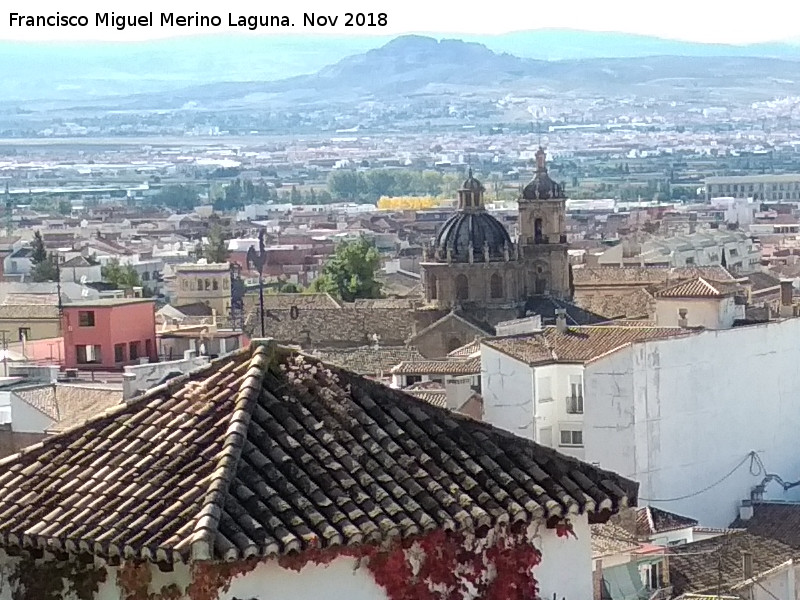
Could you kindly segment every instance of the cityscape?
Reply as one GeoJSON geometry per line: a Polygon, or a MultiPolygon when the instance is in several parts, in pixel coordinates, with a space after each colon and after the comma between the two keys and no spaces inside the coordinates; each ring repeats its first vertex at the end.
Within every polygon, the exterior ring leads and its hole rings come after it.
{"type": "MultiPolygon", "coordinates": [[[[112,45],[0,42],[0,307],[0,600],[260,600],[332,598],[346,600],[799,600],[800,588],[800,462],[793,449],[800,418],[800,235],[800,45],[784,42],[726,45],[610,33],[542,29],[494,36],[413,34],[342,38],[186,38],[112,45]],[[561,39],[561,54],[542,45],[561,39]]],[[[285,25],[244,21],[244,29],[285,25]]]]}

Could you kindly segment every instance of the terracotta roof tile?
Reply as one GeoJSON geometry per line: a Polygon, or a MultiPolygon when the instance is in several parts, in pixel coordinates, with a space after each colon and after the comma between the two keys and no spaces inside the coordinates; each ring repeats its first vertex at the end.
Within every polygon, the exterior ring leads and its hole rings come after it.
{"type": "Polygon", "coordinates": [[[719,591],[724,594],[730,593],[735,586],[743,581],[742,564],[742,552],[750,552],[752,556],[754,576],[762,573],[798,556],[798,551],[787,545],[777,541],[744,532],[735,532],[724,535],[683,545],[670,547],[670,551],[674,553],[669,559],[669,570],[675,596],[686,593],[706,593],[719,591]]]}
{"type": "Polygon", "coordinates": [[[660,533],[697,526],[698,521],[690,518],[649,506],[638,508],[636,514],[636,529],[637,535],[645,537],[660,533]]]}
{"type": "Polygon", "coordinates": [[[659,298],[719,298],[727,296],[735,295],[739,289],[738,285],[734,283],[724,283],[711,281],[701,277],[692,279],[675,284],[655,292],[655,296],[659,298]]]}
{"type": "Polygon", "coordinates": [[[608,522],[603,524],[595,524],[591,525],[591,542],[592,558],[598,558],[614,554],[627,553],[636,550],[640,545],[635,536],[620,526],[612,522],[608,522]]]}
{"type": "Polygon", "coordinates": [[[475,355],[480,353],[480,343],[479,338],[448,353],[448,357],[467,357],[475,355]]]}
{"type": "Polygon", "coordinates": [[[480,356],[472,358],[462,359],[439,360],[405,361],[397,365],[392,369],[392,373],[398,374],[478,374],[481,370],[481,361],[480,356]]]}
{"type": "Polygon", "coordinates": [[[706,267],[578,267],[573,269],[573,281],[576,286],[591,285],[633,285],[638,284],[644,286],[696,277],[704,277],[714,281],[734,281],[733,276],[722,266],[708,266],[706,267]]]}
{"type": "Polygon", "coordinates": [[[570,327],[564,332],[559,332],[557,327],[548,326],[540,333],[487,339],[482,342],[490,347],[528,364],[558,362],[585,363],[634,343],[690,335],[697,332],[676,327],[650,327],[606,325],[602,326],[570,327]]]}
{"type": "Polygon", "coordinates": [[[388,375],[393,367],[404,361],[410,361],[425,360],[416,347],[402,346],[363,346],[358,348],[346,349],[318,349],[313,352],[314,356],[322,360],[353,371],[359,374],[375,376],[388,375]]]}
{"type": "Polygon", "coordinates": [[[219,558],[283,554],[304,548],[375,543],[444,528],[467,531],[504,520],[524,521],[585,511],[598,522],[636,499],[636,483],[482,423],[461,417],[354,374],[269,344],[256,344],[156,388],[144,396],[0,461],[0,546],[43,547],[77,553],[82,548],[101,556],[123,555],[154,560],[219,558]]]}
{"type": "Polygon", "coordinates": [[[743,528],[753,534],[768,538],[774,539],[796,548],[800,548],[800,503],[788,502],[760,502],[753,504],[753,514],[751,518],[745,521],[737,518],[731,525],[732,528],[743,528]]]}

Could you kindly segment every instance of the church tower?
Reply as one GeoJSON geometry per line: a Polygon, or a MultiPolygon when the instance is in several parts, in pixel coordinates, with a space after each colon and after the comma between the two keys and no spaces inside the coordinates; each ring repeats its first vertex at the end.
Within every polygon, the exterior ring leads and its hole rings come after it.
{"type": "Polygon", "coordinates": [[[561,299],[571,298],[570,269],[568,258],[566,234],[566,197],[561,186],[549,177],[546,165],[546,155],[541,146],[536,154],[536,173],[534,179],[526,185],[519,200],[518,244],[521,258],[524,264],[524,285],[527,295],[540,295],[544,294],[561,299]]]}

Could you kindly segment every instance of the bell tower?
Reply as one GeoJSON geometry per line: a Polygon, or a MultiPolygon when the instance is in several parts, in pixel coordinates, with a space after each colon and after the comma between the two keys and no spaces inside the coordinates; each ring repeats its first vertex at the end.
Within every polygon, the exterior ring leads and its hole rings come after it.
{"type": "Polygon", "coordinates": [[[532,181],[525,186],[518,203],[519,209],[519,218],[518,222],[520,255],[525,265],[525,289],[529,295],[545,294],[560,298],[567,299],[571,296],[566,234],[566,197],[561,186],[550,178],[547,170],[545,150],[540,147],[536,154],[536,173],[532,181]]]}

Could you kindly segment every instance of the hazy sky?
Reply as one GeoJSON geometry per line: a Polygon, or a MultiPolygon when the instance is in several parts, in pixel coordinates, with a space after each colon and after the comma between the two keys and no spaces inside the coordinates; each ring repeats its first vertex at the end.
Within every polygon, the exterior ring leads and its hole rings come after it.
{"type": "Polygon", "coordinates": [[[138,14],[154,11],[156,22],[161,11],[171,11],[184,14],[217,14],[227,24],[229,10],[235,15],[286,14],[297,24],[290,28],[274,28],[257,32],[233,29],[242,35],[298,34],[379,35],[419,32],[455,34],[493,34],[519,30],[543,28],[566,28],[637,33],[681,40],[737,44],[790,39],[800,40],[800,3],[795,0],[761,0],[757,2],[710,0],[556,0],[552,2],[516,0],[493,0],[487,3],[417,0],[300,0],[247,2],[242,0],[216,1],[191,0],[118,2],[87,0],[59,2],[52,0],[22,1],[6,1],[0,15],[0,40],[94,40],[131,41],[200,33],[231,32],[226,28],[160,28],[157,23],[151,28],[133,28],[123,32],[94,25],[94,13],[113,9],[119,14],[138,14]],[[303,28],[302,22],[303,13],[338,14],[358,12],[387,12],[389,27],[368,28],[342,27],[343,16],[335,28],[303,28]],[[9,13],[13,11],[28,14],[83,14],[90,17],[90,26],[82,28],[63,27],[42,29],[10,27],[9,13]]]}

